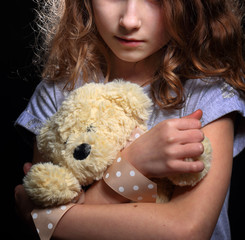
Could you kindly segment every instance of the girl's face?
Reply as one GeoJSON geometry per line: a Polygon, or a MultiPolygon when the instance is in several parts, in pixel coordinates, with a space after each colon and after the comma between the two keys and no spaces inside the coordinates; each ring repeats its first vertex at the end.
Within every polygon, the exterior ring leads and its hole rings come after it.
{"type": "Polygon", "coordinates": [[[165,25],[163,11],[159,0],[92,0],[92,4],[94,13],[95,21],[98,31],[105,42],[114,54],[115,56],[124,61],[129,62],[139,62],[156,53],[170,40],[165,25]]]}

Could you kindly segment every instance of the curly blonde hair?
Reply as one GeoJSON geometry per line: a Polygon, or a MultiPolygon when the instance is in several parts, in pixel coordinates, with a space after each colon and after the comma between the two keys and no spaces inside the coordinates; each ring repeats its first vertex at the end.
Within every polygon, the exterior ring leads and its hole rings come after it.
{"type": "MultiPolygon", "coordinates": [[[[163,60],[151,83],[151,87],[154,101],[162,108],[176,108],[181,107],[184,100],[183,82],[188,79],[215,77],[221,77],[238,90],[245,91],[245,65],[242,53],[243,47],[242,16],[242,6],[235,0],[194,0],[190,1],[180,0],[165,0],[161,3],[171,41],[162,49],[163,55],[163,60]]],[[[108,49],[98,33],[94,21],[91,0],[37,0],[39,5],[38,14],[38,24],[43,43],[40,56],[44,63],[43,74],[44,78],[55,81],[67,79],[66,86],[69,90],[73,89],[78,78],[82,75],[84,82],[98,81],[102,71],[107,82],[110,76],[110,61],[108,55],[108,49]]]]}

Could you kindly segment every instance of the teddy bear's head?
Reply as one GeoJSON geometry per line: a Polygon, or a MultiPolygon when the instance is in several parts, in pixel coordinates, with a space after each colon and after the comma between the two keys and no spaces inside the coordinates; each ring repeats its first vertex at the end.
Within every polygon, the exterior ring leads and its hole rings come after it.
{"type": "Polygon", "coordinates": [[[124,148],[131,133],[137,126],[146,131],[146,121],[150,112],[152,102],[138,85],[122,81],[115,81],[106,84],[90,83],[73,91],[63,103],[61,107],[55,115],[51,118],[41,130],[37,138],[37,142],[39,150],[52,163],[69,169],[78,180],[81,185],[86,185],[91,184],[94,180],[98,180],[102,178],[103,173],[115,158],[118,152],[124,148]]]}

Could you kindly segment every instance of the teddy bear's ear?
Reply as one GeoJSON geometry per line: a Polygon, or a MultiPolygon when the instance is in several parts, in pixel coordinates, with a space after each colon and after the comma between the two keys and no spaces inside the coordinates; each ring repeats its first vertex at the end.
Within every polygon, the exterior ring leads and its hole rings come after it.
{"type": "MultiPolygon", "coordinates": [[[[84,118],[88,117],[85,115],[90,113],[87,105],[80,106],[79,104],[76,104],[77,96],[77,91],[72,91],[69,95],[67,99],[63,102],[60,108],[45,124],[40,130],[39,134],[37,136],[37,145],[40,152],[46,156],[50,156],[49,157],[51,161],[55,162],[55,158],[59,157],[61,150],[63,150],[69,137],[73,132],[77,130],[78,124],[77,125],[78,117],[78,109],[82,109],[84,113],[83,116],[84,118]]],[[[80,118],[79,121],[83,121],[80,118]]]]}
{"type": "Polygon", "coordinates": [[[53,121],[53,117],[46,122],[46,123],[40,130],[40,131],[36,138],[37,144],[38,149],[43,156],[44,156],[47,161],[51,161],[54,162],[54,156],[56,156],[56,149],[59,150],[63,148],[63,143],[61,143],[59,135],[57,134],[55,121],[53,121]]]}
{"type": "Polygon", "coordinates": [[[149,115],[151,112],[152,102],[150,98],[148,97],[143,88],[136,84],[121,80],[113,80],[115,81],[109,83],[105,85],[105,93],[108,95],[105,97],[112,99],[121,107],[122,107],[127,114],[139,120],[144,122],[148,119],[149,115]]]}

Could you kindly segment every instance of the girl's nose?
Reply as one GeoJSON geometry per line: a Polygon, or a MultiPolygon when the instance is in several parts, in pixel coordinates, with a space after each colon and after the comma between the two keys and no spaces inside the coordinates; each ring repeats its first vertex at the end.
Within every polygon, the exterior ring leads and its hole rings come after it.
{"type": "Polygon", "coordinates": [[[125,10],[124,12],[121,16],[119,20],[119,22],[120,26],[128,30],[130,30],[139,29],[141,26],[141,20],[139,16],[139,11],[137,6],[136,1],[132,1],[128,0],[125,6],[125,10]]]}

